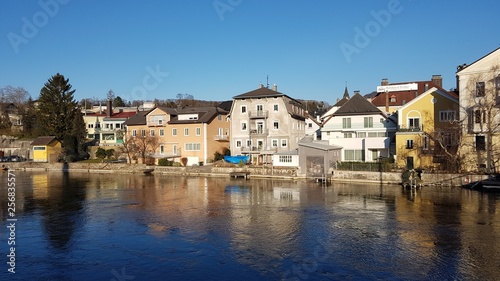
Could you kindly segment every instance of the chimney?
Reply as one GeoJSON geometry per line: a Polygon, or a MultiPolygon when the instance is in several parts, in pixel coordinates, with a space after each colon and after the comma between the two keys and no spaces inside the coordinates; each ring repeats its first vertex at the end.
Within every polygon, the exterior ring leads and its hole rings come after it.
{"type": "Polygon", "coordinates": [[[354,93],[354,95],[359,94],[360,94],[360,91],[359,90],[355,90],[354,93]]]}
{"type": "Polygon", "coordinates": [[[273,91],[277,91],[277,85],[275,84],[273,84],[273,91]]]}
{"type": "Polygon", "coordinates": [[[112,113],[113,113],[112,104],[112,100],[110,99],[107,100],[107,105],[105,106],[107,106],[106,110],[107,114],[107,117],[111,117],[112,113]]]}
{"type": "Polygon", "coordinates": [[[387,78],[383,78],[381,84],[381,86],[385,86],[389,84],[389,82],[387,78]]]}
{"type": "Polygon", "coordinates": [[[432,79],[431,81],[435,84],[441,88],[442,88],[442,76],[440,75],[432,75],[432,79]]]}

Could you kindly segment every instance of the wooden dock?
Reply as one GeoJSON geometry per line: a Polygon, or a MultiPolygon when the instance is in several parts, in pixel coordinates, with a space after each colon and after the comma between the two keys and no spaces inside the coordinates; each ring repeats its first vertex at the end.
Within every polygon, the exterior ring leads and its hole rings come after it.
{"type": "Polygon", "coordinates": [[[241,178],[248,179],[248,178],[250,174],[250,172],[231,172],[230,175],[231,178],[236,178],[234,179],[241,178]]]}

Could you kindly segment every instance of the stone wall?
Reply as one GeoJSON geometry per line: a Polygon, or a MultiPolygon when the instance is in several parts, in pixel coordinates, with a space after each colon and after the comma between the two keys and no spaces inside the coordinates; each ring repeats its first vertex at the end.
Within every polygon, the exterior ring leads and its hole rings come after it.
{"type": "Polygon", "coordinates": [[[3,151],[4,156],[9,156],[16,155],[24,157],[27,159],[31,159],[32,157],[31,144],[33,140],[18,140],[17,138],[6,136],[1,136],[0,139],[0,151],[3,151]]]}

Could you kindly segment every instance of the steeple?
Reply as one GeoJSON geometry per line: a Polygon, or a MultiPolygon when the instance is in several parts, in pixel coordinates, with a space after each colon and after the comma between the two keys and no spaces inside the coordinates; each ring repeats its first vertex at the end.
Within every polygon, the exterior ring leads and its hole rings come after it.
{"type": "Polygon", "coordinates": [[[350,98],[349,95],[347,86],[346,86],[344,91],[343,98],[344,99],[349,99],[350,98]]]}

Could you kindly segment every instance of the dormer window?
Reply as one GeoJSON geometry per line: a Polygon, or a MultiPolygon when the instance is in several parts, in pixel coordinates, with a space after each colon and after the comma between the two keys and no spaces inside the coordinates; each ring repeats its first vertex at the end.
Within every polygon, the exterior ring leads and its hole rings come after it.
{"type": "Polygon", "coordinates": [[[390,98],[390,102],[396,102],[396,96],[394,95],[393,94],[390,98]]]}

